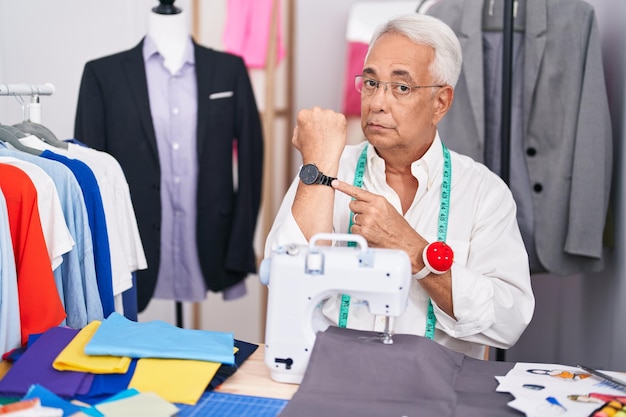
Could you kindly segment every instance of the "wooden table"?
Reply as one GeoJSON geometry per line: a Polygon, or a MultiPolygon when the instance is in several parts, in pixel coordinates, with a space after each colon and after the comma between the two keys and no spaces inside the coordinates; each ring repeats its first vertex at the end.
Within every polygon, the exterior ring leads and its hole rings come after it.
{"type": "Polygon", "coordinates": [[[269,370],[264,361],[264,346],[262,343],[257,349],[242,365],[233,375],[228,378],[219,386],[214,390],[217,392],[283,399],[290,400],[300,385],[294,384],[280,383],[271,379],[269,370]]]}

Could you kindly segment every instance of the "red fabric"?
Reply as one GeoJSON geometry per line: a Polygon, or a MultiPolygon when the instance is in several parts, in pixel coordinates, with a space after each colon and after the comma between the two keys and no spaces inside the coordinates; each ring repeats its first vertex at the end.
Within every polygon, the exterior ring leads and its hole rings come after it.
{"type": "Polygon", "coordinates": [[[354,89],[354,76],[362,74],[365,57],[367,53],[368,45],[367,43],[355,42],[348,42],[348,52],[344,86],[344,92],[343,97],[344,101],[343,106],[343,113],[347,116],[360,116],[361,112],[361,101],[360,94],[354,89]]]}
{"type": "Polygon", "coordinates": [[[21,341],[23,346],[27,343],[29,335],[42,333],[52,327],[57,326],[65,319],[66,315],[56,287],[49,257],[41,225],[37,204],[37,192],[30,178],[25,172],[16,167],[0,163],[0,188],[5,197],[7,204],[10,231],[12,240],[16,266],[21,325],[21,341]]]}

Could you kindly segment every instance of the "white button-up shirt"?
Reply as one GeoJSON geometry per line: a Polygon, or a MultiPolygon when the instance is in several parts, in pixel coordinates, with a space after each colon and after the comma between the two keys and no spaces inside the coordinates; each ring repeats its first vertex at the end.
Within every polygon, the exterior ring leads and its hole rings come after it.
{"type": "MultiPolygon", "coordinates": [[[[516,219],[516,204],[508,187],[499,177],[484,166],[463,155],[450,151],[452,167],[452,180],[446,242],[454,249],[454,263],[452,267],[452,298],[456,319],[449,316],[433,302],[434,311],[437,319],[434,339],[443,345],[476,358],[483,358],[485,345],[503,348],[511,347],[518,339],[532,318],[534,307],[534,298],[531,287],[528,258],[516,219]]],[[[420,235],[430,242],[437,240],[437,232],[441,195],[443,156],[441,141],[438,134],[431,147],[422,158],[412,164],[412,172],[420,184],[413,202],[404,217],[420,235]]],[[[292,243],[303,244],[308,243],[290,212],[299,180],[296,176],[284,198],[266,242],[265,254],[267,258],[273,249],[292,243]]],[[[394,332],[424,335],[429,296],[413,278],[407,310],[394,320],[394,332]]],[[[401,214],[400,198],[386,182],[385,163],[369,145],[362,189],[384,196],[401,214]]],[[[346,327],[364,330],[383,330],[385,321],[369,313],[367,306],[353,299],[346,327]]],[[[366,142],[356,145],[347,145],[341,157],[338,179],[353,184],[357,161],[366,142]]],[[[336,191],[334,206],[333,232],[348,233],[350,217],[349,203],[352,197],[336,191]]],[[[332,324],[337,325],[342,296],[338,294],[324,302],[322,309],[325,318],[332,324]]]]}

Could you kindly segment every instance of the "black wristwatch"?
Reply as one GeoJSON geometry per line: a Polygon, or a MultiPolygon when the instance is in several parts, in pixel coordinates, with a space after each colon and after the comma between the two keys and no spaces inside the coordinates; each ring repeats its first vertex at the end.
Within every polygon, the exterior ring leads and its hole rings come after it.
{"type": "Polygon", "coordinates": [[[331,186],[331,182],[337,178],[327,176],[320,172],[316,165],[312,164],[306,164],[301,168],[299,176],[302,182],[307,185],[318,184],[324,185],[331,186]]]}

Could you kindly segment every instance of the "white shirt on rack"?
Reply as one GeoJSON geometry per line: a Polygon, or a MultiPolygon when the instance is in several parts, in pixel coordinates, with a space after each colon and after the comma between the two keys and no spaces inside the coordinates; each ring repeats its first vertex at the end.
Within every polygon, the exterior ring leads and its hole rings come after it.
{"type": "MultiPolygon", "coordinates": [[[[114,184],[120,185],[109,165],[111,161],[105,162],[101,156],[89,148],[85,148],[85,154],[73,147],[81,147],[77,145],[69,144],[68,150],[51,146],[33,135],[18,139],[26,146],[41,150],[48,150],[69,158],[80,160],[92,170],[100,189],[105,215],[111,258],[111,263],[113,282],[113,293],[115,297],[115,310],[121,313],[123,308],[121,297],[122,292],[132,287],[132,267],[139,269],[145,269],[147,265],[140,240],[130,243],[123,241],[129,235],[120,231],[119,221],[118,217],[123,217],[129,221],[135,220],[134,211],[131,219],[129,212],[118,210],[120,206],[130,205],[130,193],[126,197],[123,192],[116,192],[114,184]],[[134,247],[125,253],[128,247],[134,247]],[[124,200],[121,204],[117,199],[124,200]]],[[[137,239],[139,235],[137,230],[137,239]]]]}
{"type": "MultiPolygon", "coordinates": [[[[111,155],[105,152],[71,143],[69,143],[67,153],[69,157],[81,160],[90,166],[94,166],[108,186],[112,197],[112,204],[110,208],[119,236],[121,247],[127,269],[131,272],[147,269],[147,263],[130,194],[130,190],[123,171],[118,161],[111,155]]],[[[120,283],[118,289],[114,281],[114,295],[119,294],[132,286],[132,281],[120,283]]]]}

